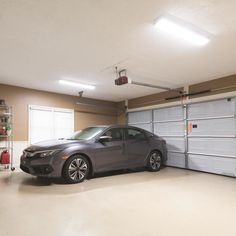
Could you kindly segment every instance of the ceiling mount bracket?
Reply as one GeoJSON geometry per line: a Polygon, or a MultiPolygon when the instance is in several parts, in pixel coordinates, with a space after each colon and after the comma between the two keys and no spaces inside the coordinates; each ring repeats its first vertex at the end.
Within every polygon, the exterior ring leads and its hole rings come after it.
{"type": "Polygon", "coordinates": [[[84,91],[83,90],[78,92],[79,96],[79,98],[82,98],[84,91]]]}

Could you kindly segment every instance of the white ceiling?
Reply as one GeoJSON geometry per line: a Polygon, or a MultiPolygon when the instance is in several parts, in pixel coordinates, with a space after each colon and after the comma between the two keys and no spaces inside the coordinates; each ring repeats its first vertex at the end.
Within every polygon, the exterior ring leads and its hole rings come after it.
{"type": "Polygon", "coordinates": [[[96,84],[96,91],[85,91],[85,96],[95,98],[117,101],[154,93],[159,90],[129,85],[119,87],[114,85],[115,73],[115,67],[117,63],[119,68],[127,68],[128,74],[133,80],[165,86],[176,87],[187,85],[236,73],[236,51],[235,47],[236,37],[236,0],[223,1],[215,0],[123,0],[116,1],[108,0],[88,0],[84,1],[72,0],[0,0],[0,83],[10,84],[25,87],[68,94],[77,94],[78,90],[60,85],[56,82],[62,77],[66,76],[74,78],[81,82],[96,84]],[[153,26],[153,20],[159,16],[167,13],[173,15],[211,34],[211,42],[203,47],[193,46],[169,37],[161,32],[157,32],[153,26]]]}

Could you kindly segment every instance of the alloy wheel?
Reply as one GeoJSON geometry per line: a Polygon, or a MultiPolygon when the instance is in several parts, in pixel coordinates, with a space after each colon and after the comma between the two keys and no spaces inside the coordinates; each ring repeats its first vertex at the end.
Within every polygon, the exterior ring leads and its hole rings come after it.
{"type": "Polygon", "coordinates": [[[161,157],[159,153],[157,152],[153,152],[150,157],[150,167],[154,170],[159,170],[161,166],[161,157]]]}
{"type": "Polygon", "coordinates": [[[70,178],[75,181],[80,180],[80,181],[84,179],[87,174],[88,170],[88,166],[84,159],[77,157],[79,158],[75,158],[77,159],[72,160],[69,166],[69,173],[68,173],[70,178]]]}

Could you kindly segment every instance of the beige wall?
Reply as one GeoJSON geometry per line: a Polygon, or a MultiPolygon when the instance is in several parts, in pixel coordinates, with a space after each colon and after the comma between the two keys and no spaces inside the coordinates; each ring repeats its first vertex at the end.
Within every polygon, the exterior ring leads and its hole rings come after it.
{"type": "MultiPolygon", "coordinates": [[[[179,92],[173,90],[173,91],[162,92],[145,96],[132,99],[128,100],[128,108],[130,109],[142,107],[165,103],[170,102],[177,101],[180,99],[176,99],[166,100],[166,98],[169,98],[179,96],[179,92]]],[[[178,90],[183,92],[183,88],[179,88],[178,90]]]]}
{"type": "Polygon", "coordinates": [[[236,75],[233,75],[229,76],[221,78],[208,81],[192,85],[189,86],[189,91],[192,95],[192,93],[197,93],[203,91],[210,91],[203,94],[190,96],[192,98],[206,96],[212,95],[229,92],[236,91],[236,75]]]}
{"type": "Polygon", "coordinates": [[[76,130],[77,130],[90,126],[94,125],[111,124],[116,124],[117,122],[117,117],[115,116],[102,115],[96,114],[83,113],[79,112],[75,112],[75,126],[76,130]]]}
{"type": "Polygon", "coordinates": [[[76,103],[79,99],[78,97],[59,94],[29,89],[22,88],[13,86],[3,85],[0,84],[0,99],[4,99],[9,106],[10,104],[13,108],[14,116],[13,118],[14,122],[13,133],[15,141],[28,141],[28,105],[37,105],[55,107],[73,109],[75,110],[75,130],[77,130],[91,125],[108,124],[117,124],[117,112],[116,108],[117,104],[112,102],[103,101],[83,98],[81,101],[85,103],[101,105],[99,107],[79,105],[76,105],[76,103]],[[107,109],[108,105],[111,108],[107,109]]]}
{"type": "MultiPolygon", "coordinates": [[[[200,93],[195,95],[189,96],[189,98],[201,97],[213,95],[223,93],[229,92],[236,91],[236,75],[233,75],[225,77],[216,79],[200,83],[188,86],[190,95],[191,94],[200,93]]],[[[145,96],[132,99],[128,100],[128,107],[129,109],[138,108],[155,105],[164,104],[170,102],[180,101],[182,99],[180,98],[175,98],[180,95],[178,92],[172,90],[172,91],[163,92],[145,96]]]]}
{"type": "Polygon", "coordinates": [[[117,119],[117,123],[120,124],[125,124],[127,123],[126,112],[126,108],[125,101],[121,101],[123,102],[118,102],[117,105],[118,110],[117,119]]]}
{"type": "Polygon", "coordinates": [[[120,124],[126,124],[127,122],[126,113],[121,113],[123,114],[119,114],[117,117],[117,123],[120,124]]]}

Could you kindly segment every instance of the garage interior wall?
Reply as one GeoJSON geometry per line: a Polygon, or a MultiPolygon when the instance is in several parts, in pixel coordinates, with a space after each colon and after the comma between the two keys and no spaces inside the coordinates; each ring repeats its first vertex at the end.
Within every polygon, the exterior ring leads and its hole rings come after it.
{"type": "Polygon", "coordinates": [[[79,130],[88,126],[94,125],[105,124],[111,124],[122,123],[122,113],[117,113],[117,106],[120,105],[114,102],[84,98],[78,98],[80,97],[66,95],[24,88],[0,84],[0,99],[4,99],[7,104],[8,105],[13,107],[13,128],[14,150],[15,163],[18,164],[19,162],[19,156],[24,148],[28,145],[28,106],[33,105],[53,107],[70,109],[74,109],[74,129],[79,130]],[[82,103],[90,104],[92,106],[82,105],[82,103]],[[76,105],[77,100],[81,103],[80,105],[76,105]],[[98,107],[94,106],[98,104],[98,107]],[[117,115],[120,114],[120,117],[117,115]]]}
{"type": "MultiPolygon", "coordinates": [[[[224,77],[196,84],[188,85],[190,86],[185,87],[185,92],[186,90],[191,94],[196,94],[188,97],[192,98],[205,97],[220,94],[229,92],[236,91],[236,75],[232,75],[224,77]]],[[[176,98],[180,94],[178,92],[174,91],[166,91],[168,92],[163,92],[149,95],[132,99],[128,100],[128,107],[129,109],[133,109],[142,107],[153,106],[159,104],[164,104],[173,102],[180,101],[180,99],[176,98]]],[[[179,90],[184,90],[184,88],[179,88],[179,90]]]]}

